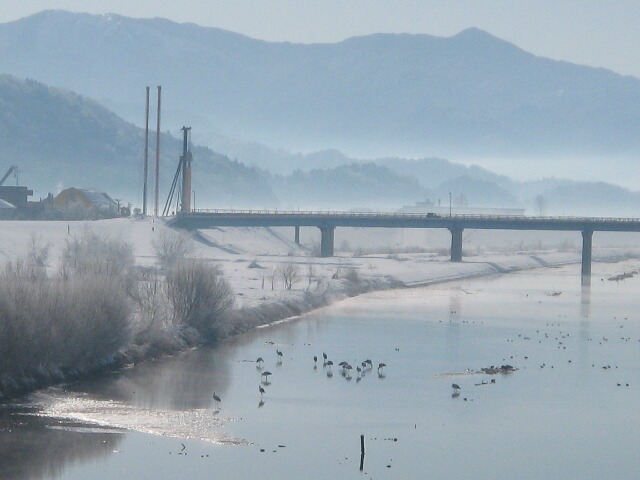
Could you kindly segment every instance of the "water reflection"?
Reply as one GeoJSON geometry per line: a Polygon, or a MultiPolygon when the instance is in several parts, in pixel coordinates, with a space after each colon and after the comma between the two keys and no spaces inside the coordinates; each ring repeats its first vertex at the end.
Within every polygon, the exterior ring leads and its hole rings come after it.
{"type": "Polygon", "coordinates": [[[584,283],[584,281],[581,286],[581,300],[580,305],[581,309],[580,313],[582,318],[586,318],[590,317],[591,313],[591,282],[584,283]]]}
{"type": "Polygon", "coordinates": [[[83,463],[103,457],[118,449],[125,435],[110,431],[93,428],[89,429],[85,426],[72,422],[34,416],[39,409],[32,407],[1,405],[0,411],[0,479],[38,479],[58,476],[71,465],[83,463]]]}
{"type": "Polygon", "coordinates": [[[457,286],[455,288],[451,288],[448,290],[449,300],[449,323],[446,332],[446,340],[447,354],[450,359],[456,359],[459,355],[461,329],[460,322],[460,317],[462,308],[461,291],[461,287],[457,286]]]}
{"type": "Polygon", "coordinates": [[[100,398],[123,402],[147,409],[164,409],[179,410],[202,409],[211,407],[214,403],[212,395],[214,391],[223,396],[228,387],[230,374],[229,358],[238,347],[231,344],[223,349],[229,356],[205,349],[190,352],[157,362],[150,362],[120,373],[113,374],[110,379],[100,378],[81,382],[73,386],[73,391],[90,393],[100,398]]]}
{"type": "Polygon", "coordinates": [[[460,318],[461,312],[461,288],[453,288],[449,290],[449,320],[454,321],[460,318]]]}
{"type": "Polygon", "coordinates": [[[590,323],[589,319],[591,315],[591,282],[584,282],[581,284],[580,303],[580,311],[579,334],[580,343],[579,345],[580,365],[588,365],[590,338],[590,323]]]}

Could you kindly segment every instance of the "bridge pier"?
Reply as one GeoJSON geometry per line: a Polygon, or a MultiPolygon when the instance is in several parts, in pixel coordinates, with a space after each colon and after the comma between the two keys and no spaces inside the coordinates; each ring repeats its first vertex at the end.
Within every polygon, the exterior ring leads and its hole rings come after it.
{"type": "Polygon", "coordinates": [[[323,226],[319,228],[321,232],[321,240],[320,257],[332,257],[334,254],[334,239],[335,227],[331,226],[323,226]]]}
{"type": "Polygon", "coordinates": [[[294,235],[295,243],[298,245],[300,245],[300,228],[299,226],[295,226],[295,231],[294,235]]]}
{"type": "Polygon", "coordinates": [[[451,262],[462,262],[462,240],[463,228],[459,227],[449,227],[452,237],[451,242],[451,262]]]}
{"type": "Polygon", "coordinates": [[[592,242],[593,230],[583,230],[582,233],[583,240],[582,257],[581,273],[582,277],[582,282],[584,283],[590,279],[591,275],[592,251],[592,242]]]}

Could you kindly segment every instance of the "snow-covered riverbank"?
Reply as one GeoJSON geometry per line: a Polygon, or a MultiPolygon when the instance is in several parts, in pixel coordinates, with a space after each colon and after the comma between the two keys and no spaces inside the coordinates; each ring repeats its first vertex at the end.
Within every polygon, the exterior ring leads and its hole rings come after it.
{"type": "MultiPolygon", "coordinates": [[[[272,303],[295,303],[306,294],[329,291],[333,294],[352,294],[361,290],[422,285],[472,276],[487,275],[527,269],[580,262],[580,235],[576,232],[509,232],[471,231],[465,234],[463,262],[451,263],[448,256],[449,233],[440,230],[380,229],[337,229],[336,234],[337,256],[319,259],[314,253],[319,235],[314,228],[302,229],[302,246],[293,242],[293,229],[279,228],[217,228],[179,233],[193,240],[193,256],[219,265],[235,293],[237,307],[252,307],[272,303]],[[295,273],[291,289],[285,287],[281,270],[284,265],[293,265],[295,273]]],[[[130,244],[134,253],[136,264],[142,267],[157,266],[154,242],[167,228],[163,221],[150,218],[137,218],[83,222],[41,221],[4,221],[0,230],[0,260],[13,260],[26,253],[34,235],[39,237],[41,243],[50,245],[49,268],[55,269],[67,241],[80,235],[87,229],[99,235],[120,239],[130,244]]],[[[611,261],[640,256],[640,235],[595,233],[593,261],[611,261]]]]}
{"type": "MultiPolygon", "coordinates": [[[[373,290],[419,286],[456,279],[580,262],[580,234],[576,232],[510,232],[470,231],[465,233],[463,262],[451,263],[448,256],[448,231],[408,229],[337,229],[336,234],[337,256],[322,259],[315,255],[319,235],[314,228],[302,229],[302,246],[293,242],[293,228],[214,228],[178,234],[191,239],[194,257],[220,266],[235,295],[237,327],[230,329],[231,334],[312,310],[349,296],[373,290]],[[286,287],[283,275],[284,266],[294,272],[290,288],[286,287]]],[[[131,245],[137,266],[154,267],[158,264],[154,242],[169,229],[163,221],[147,217],[81,222],[47,221],[5,221],[0,230],[0,259],[13,260],[26,253],[35,236],[50,247],[49,268],[54,271],[59,263],[61,253],[69,240],[81,236],[87,229],[101,236],[119,239],[131,245]]],[[[594,236],[594,261],[611,261],[640,256],[640,236],[629,234],[609,234],[599,233],[594,236]]]]}

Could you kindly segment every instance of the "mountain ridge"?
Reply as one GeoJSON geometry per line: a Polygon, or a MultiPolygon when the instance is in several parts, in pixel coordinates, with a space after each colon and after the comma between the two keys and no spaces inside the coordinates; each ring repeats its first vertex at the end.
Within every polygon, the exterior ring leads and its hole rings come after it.
{"type": "Polygon", "coordinates": [[[640,80],[606,70],[538,57],[474,27],[447,38],[421,34],[374,34],[351,38],[335,43],[307,44],[262,41],[221,29],[172,22],[164,19],[133,19],[115,15],[92,15],[50,11],[0,26],[0,71],[34,79],[97,99],[128,120],[140,125],[144,84],[163,84],[165,124],[198,123],[203,144],[215,133],[301,151],[335,148],[348,152],[361,151],[368,156],[405,155],[407,151],[423,152],[420,156],[478,156],[631,155],[640,148],[640,139],[632,133],[640,129],[640,114],[631,107],[640,101],[640,80]]]}

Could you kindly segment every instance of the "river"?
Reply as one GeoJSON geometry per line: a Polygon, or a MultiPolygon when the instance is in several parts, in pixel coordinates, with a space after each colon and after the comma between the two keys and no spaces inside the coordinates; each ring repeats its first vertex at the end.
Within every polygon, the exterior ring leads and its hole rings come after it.
{"type": "Polygon", "coordinates": [[[378,292],[354,298],[290,321],[253,331],[214,348],[195,350],[66,387],[51,388],[0,408],[0,478],[62,479],[255,478],[387,478],[566,479],[637,478],[640,462],[636,449],[640,434],[640,312],[637,307],[640,276],[611,281],[609,277],[640,268],[637,260],[611,264],[595,263],[591,286],[581,286],[578,265],[472,279],[400,291],[378,292]],[[486,374],[481,368],[508,364],[517,369],[510,373],[486,374]],[[346,374],[338,363],[344,360],[354,367],[346,374]],[[366,454],[361,458],[360,435],[364,435],[366,454]],[[323,351],[335,365],[323,365],[323,351]],[[370,358],[374,367],[361,367],[370,358]]]}

